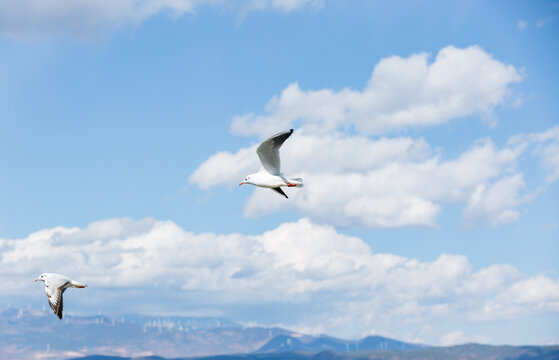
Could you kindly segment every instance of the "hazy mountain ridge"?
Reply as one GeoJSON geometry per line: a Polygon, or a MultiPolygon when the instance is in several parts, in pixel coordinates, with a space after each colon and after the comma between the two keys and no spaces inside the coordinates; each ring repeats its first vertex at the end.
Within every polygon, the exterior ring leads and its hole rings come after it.
{"type": "Polygon", "coordinates": [[[334,351],[339,353],[350,352],[354,352],[362,350],[407,350],[427,347],[422,345],[407,343],[379,336],[369,336],[359,340],[345,340],[329,336],[323,335],[317,337],[303,336],[297,335],[278,335],[272,339],[257,351],[260,352],[283,352],[304,351],[309,352],[334,351]]]}
{"type": "Polygon", "coordinates": [[[75,316],[67,314],[60,321],[49,312],[32,309],[8,309],[0,311],[0,359],[18,359],[33,358],[37,356],[49,358],[65,358],[82,355],[103,354],[125,356],[132,356],[156,354],[168,357],[175,357],[189,355],[194,356],[251,352],[257,350],[270,339],[281,334],[292,334],[293,332],[277,328],[244,328],[238,324],[224,318],[196,317],[129,315],[114,317],[100,315],[96,316],[75,316]]]}
{"type": "Polygon", "coordinates": [[[271,360],[280,359],[293,360],[414,359],[436,360],[441,359],[482,359],[503,360],[526,359],[559,359],[559,346],[530,346],[520,347],[471,344],[451,347],[431,347],[403,342],[379,336],[371,336],[358,340],[345,340],[325,335],[317,336],[302,334],[280,328],[244,327],[226,318],[166,316],[126,315],[117,317],[103,316],[78,316],[66,315],[61,322],[49,312],[30,309],[0,309],[0,359],[26,359],[41,358],[45,359],[122,360],[135,358],[152,359],[230,360],[271,360]]]}
{"type": "Polygon", "coordinates": [[[202,356],[226,354],[285,352],[301,351],[318,352],[325,350],[333,350],[339,352],[363,349],[405,349],[414,348],[419,346],[381,337],[369,337],[355,341],[345,340],[327,336],[314,336],[302,334],[280,328],[244,327],[228,319],[207,317],[156,316],[129,314],[115,317],[99,315],[95,316],[75,316],[66,314],[63,320],[58,320],[49,312],[32,309],[8,309],[0,311],[0,358],[31,358],[39,356],[49,358],[65,358],[98,354],[126,356],[157,355],[167,357],[202,356]]]}

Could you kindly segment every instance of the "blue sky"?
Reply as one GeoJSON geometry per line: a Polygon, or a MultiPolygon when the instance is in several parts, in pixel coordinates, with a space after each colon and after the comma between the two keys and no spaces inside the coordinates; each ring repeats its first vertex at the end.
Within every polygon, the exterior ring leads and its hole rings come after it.
{"type": "Polygon", "coordinates": [[[559,342],[559,268],[558,264],[559,132],[557,117],[559,4],[555,2],[504,1],[455,3],[440,1],[214,1],[84,2],[82,7],[63,0],[45,9],[36,1],[0,1],[0,265],[2,281],[14,289],[0,295],[5,304],[43,307],[43,292],[25,282],[46,271],[63,273],[91,285],[85,292],[69,294],[65,311],[120,313],[131,300],[135,311],[225,315],[242,322],[284,326],[309,332],[355,337],[373,332],[406,340],[443,345],[468,341],[518,344],[559,342]],[[292,126],[296,131],[282,149],[285,174],[305,178],[304,189],[288,189],[289,201],[265,189],[235,186],[259,166],[253,147],[265,137],[292,126]]]}

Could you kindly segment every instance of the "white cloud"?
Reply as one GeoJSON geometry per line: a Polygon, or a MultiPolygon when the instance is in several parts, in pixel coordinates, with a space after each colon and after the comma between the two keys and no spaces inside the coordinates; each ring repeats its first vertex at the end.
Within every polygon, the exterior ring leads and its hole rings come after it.
{"type": "Polygon", "coordinates": [[[450,346],[469,343],[488,343],[488,339],[485,337],[477,335],[475,336],[467,336],[461,331],[452,331],[454,332],[447,333],[442,336],[440,342],[440,346],[450,346]]]}
{"type": "Polygon", "coordinates": [[[219,152],[212,156],[197,168],[189,178],[190,182],[195,183],[202,189],[207,189],[220,184],[227,184],[232,185],[236,182],[237,184],[241,182],[243,178],[251,172],[255,171],[254,167],[255,165],[254,160],[257,145],[241,149],[235,154],[225,151],[219,152]]]}
{"type": "MultiPolygon", "coordinates": [[[[524,140],[512,141],[500,149],[489,138],[478,141],[468,150],[453,158],[444,159],[441,149],[434,150],[423,138],[399,137],[371,137],[376,134],[406,129],[438,125],[464,116],[477,115],[494,122],[493,109],[507,101],[511,85],[521,81],[522,77],[514,66],[501,63],[476,45],[461,49],[449,46],[440,50],[432,63],[428,63],[428,55],[423,53],[404,58],[394,56],[383,59],[375,66],[372,76],[362,91],[347,88],[337,92],[327,89],[303,91],[296,83],[290,85],[268,103],[264,115],[249,114],[236,117],[230,126],[233,133],[246,135],[255,134],[263,137],[297,125],[297,130],[282,149],[283,173],[291,177],[303,177],[305,188],[289,191],[289,201],[258,188],[249,199],[243,212],[248,217],[279,210],[297,210],[313,220],[345,227],[368,227],[437,226],[437,217],[447,204],[464,204],[464,220],[471,226],[485,221],[495,225],[516,221],[520,215],[519,206],[531,200],[524,193],[523,173],[516,169],[519,157],[533,142],[524,140]]],[[[203,190],[224,184],[234,185],[258,168],[258,161],[254,151],[257,143],[236,152],[221,152],[212,156],[194,171],[189,180],[203,190]]],[[[543,149],[545,166],[556,169],[559,157],[554,147],[543,149]]],[[[552,172],[550,182],[559,176],[552,172]]]]}
{"type": "Polygon", "coordinates": [[[544,313],[555,313],[559,312],[559,280],[554,280],[542,275],[541,275],[517,281],[493,298],[486,300],[483,310],[478,314],[472,314],[473,318],[482,321],[495,318],[504,319],[511,319],[529,314],[534,310],[544,313]]]}
{"type": "Polygon", "coordinates": [[[464,334],[460,331],[456,331],[450,333],[444,334],[441,338],[441,345],[444,346],[450,346],[466,342],[464,340],[465,338],[464,334]]]}
{"type": "MultiPolygon", "coordinates": [[[[322,135],[311,135],[305,130],[294,134],[282,149],[283,170],[286,175],[302,177],[305,182],[305,188],[289,191],[290,200],[276,196],[266,189],[256,189],[245,206],[245,216],[255,216],[277,210],[297,210],[315,220],[345,227],[357,226],[366,227],[436,226],[438,216],[445,204],[467,204],[464,216],[469,224],[488,221],[496,224],[513,221],[518,215],[517,207],[526,201],[519,193],[523,186],[522,176],[515,169],[518,157],[524,152],[527,145],[522,141],[499,150],[490,140],[479,140],[468,150],[453,159],[443,160],[440,155],[433,151],[425,140],[406,137],[370,139],[365,137],[342,135],[338,133],[322,135]]],[[[240,150],[236,153],[222,152],[211,157],[192,174],[190,181],[205,189],[222,184],[236,185],[245,176],[257,170],[258,162],[254,145],[240,150]]]]}
{"type": "Polygon", "coordinates": [[[267,104],[265,115],[248,114],[236,117],[231,125],[232,133],[245,135],[256,134],[264,137],[295,125],[312,133],[329,133],[341,129],[354,128],[362,135],[378,134],[400,129],[432,126],[470,115],[477,115],[491,120],[493,109],[506,101],[510,85],[522,81],[522,77],[515,67],[498,61],[479,47],[473,46],[464,49],[448,46],[439,51],[433,62],[429,64],[427,53],[415,54],[407,58],[396,56],[383,59],[375,66],[371,77],[362,91],[347,88],[337,92],[327,89],[304,91],[295,83],[291,84],[267,104]]]}
{"type": "Polygon", "coordinates": [[[474,224],[478,223],[484,219],[488,219],[494,225],[517,221],[520,215],[518,211],[513,209],[523,201],[518,194],[525,185],[521,174],[516,174],[512,176],[500,179],[489,187],[484,184],[477,186],[469,199],[465,213],[467,221],[474,224]]]}
{"type": "Polygon", "coordinates": [[[323,0],[250,0],[243,3],[241,2],[247,11],[256,10],[263,10],[271,7],[279,9],[285,12],[290,12],[298,9],[304,6],[309,6],[315,8],[319,8],[323,6],[323,0]]]}
{"type": "Polygon", "coordinates": [[[174,17],[187,13],[194,13],[197,8],[206,5],[222,8],[229,11],[237,12],[243,15],[250,11],[259,10],[274,9],[284,12],[291,12],[306,6],[319,7],[323,4],[321,0],[258,0],[242,1],[212,0],[58,0],[0,0],[0,35],[6,35],[18,37],[61,35],[84,37],[96,36],[124,25],[137,25],[153,15],[164,13],[174,17]]]}
{"type": "Polygon", "coordinates": [[[506,291],[499,296],[500,300],[520,304],[534,303],[537,304],[548,304],[554,306],[551,308],[555,311],[559,311],[559,282],[544,276],[539,276],[517,282],[506,291]]]}
{"type": "MultiPolygon", "coordinates": [[[[381,138],[373,141],[365,137],[345,136],[337,133],[324,135],[319,137],[305,134],[298,131],[289,139],[289,144],[282,148],[282,165],[285,172],[311,172],[315,173],[334,172],[355,172],[363,169],[379,167],[389,162],[397,162],[424,159],[431,151],[429,146],[423,139],[401,138],[381,138]],[[310,162],[308,154],[313,154],[310,162]]],[[[256,152],[257,143],[247,148],[243,148],[233,154],[225,151],[215,154],[197,168],[190,177],[190,181],[203,189],[222,184],[236,185],[248,174],[258,170],[259,163],[256,152]]]]}
{"type": "MultiPolygon", "coordinates": [[[[218,311],[248,303],[273,307],[287,303],[291,309],[306,309],[285,314],[284,326],[315,328],[335,334],[370,332],[373,328],[384,334],[395,329],[392,324],[416,325],[431,324],[449,320],[456,324],[493,321],[537,314],[559,312],[559,281],[544,275],[526,276],[510,265],[494,265],[474,272],[466,256],[443,254],[433,261],[421,261],[391,254],[373,252],[362,239],[341,234],[331,227],[314,224],[306,219],[284,224],[260,235],[194,233],[186,231],[170,221],[113,219],[96,222],[82,229],[58,227],[39,231],[21,239],[0,239],[0,280],[3,286],[2,298],[44,298],[44,292],[31,282],[39,273],[48,271],[66,274],[90,285],[85,291],[71,293],[73,300],[82,295],[95,300],[90,306],[96,309],[108,303],[134,299],[135,310],[151,312],[157,302],[165,302],[165,311],[182,312],[185,297],[189,299],[189,311],[196,312],[195,303],[203,311],[218,311]],[[165,299],[161,298],[160,293],[171,294],[165,299]]],[[[463,337],[446,334],[442,342],[459,341],[463,337]]],[[[436,343],[442,334],[434,333],[431,342],[436,343]]],[[[76,299],[70,308],[76,309],[79,303],[76,299]]]]}
{"type": "Polygon", "coordinates": [[[541,28],[550,23],[554,20],[550,19],[541,19],[536,22],[536,26],[537,28],[541,28]]]}
{"type": "Polygon", "coordinates": [[[524,30],[528,25],[528,23],[527,22],[523,20],[519,20],[517,24],[518,31],[519,30],[524,30]]]}
{"type": "Polygon", "coordinates": [[[559,179],[559,126],[556,126],[539,133],[521,134],[510,139],[509,144],[517,146],[533,146],[535,155],[539,157],[540,159],[542,169],[546,172],[545,180],[547,184],[551,184],[559,179]]]}
{"type": "Polygon", "coordinates": [[[481,295],[485,294],[489,294],[496,289],[502,288],[507,283],[512,283],[522,278],[522,274],[517,269],[510,265],[492,265],[477,272],[471,276],[470,281],[457,291],[460,293],[466,294],[477,294],[481,295]]]}
{"type": "Polygon", "coordinates": [[[542,151],[542,164],[545,169],[547,169],[548,173],[546,177],[546,182],[550,183],[554,182],[559,179],[559,140],[546,146],[542,151]]]}

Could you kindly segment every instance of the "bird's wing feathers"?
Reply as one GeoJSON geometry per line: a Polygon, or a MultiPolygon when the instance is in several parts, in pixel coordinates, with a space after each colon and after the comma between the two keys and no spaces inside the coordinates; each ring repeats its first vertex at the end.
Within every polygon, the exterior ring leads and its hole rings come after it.
{"type": "Polygon", "coordinates": [[[284,196],[287,198],[289,197],[285,194],[285,192],[279,187],[275,187],[277,188],[271,188],[271,189],[284,196]]]}
{"type": "Polygon", "coordinates": [[[274,175],[277,175],[281,173],[280,168],[281,166],[279,153],[279,149],[285,141],[293,133],[293,129],[282,132],[272,136],[266,140],[261,143],[258,147],[256,151],[265,170],[274,175]]]}
{"type": "Polygon", "coordinates": [[[45,287],[45,289],[49,304],[54,313],[62,320],[63,302],[63,297],[62,295],[66,289],[65,286],[69,283],[67,282],[61,285],[57,286],[52,283],[45,287]]]}

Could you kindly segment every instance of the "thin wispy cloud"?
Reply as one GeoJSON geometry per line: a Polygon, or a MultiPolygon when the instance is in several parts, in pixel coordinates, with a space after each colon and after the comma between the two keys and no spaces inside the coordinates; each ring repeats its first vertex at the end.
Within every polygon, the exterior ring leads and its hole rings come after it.
{"type": "Polygon", "coordinates": [[[552,22],[552,19],[541,19],[537,21],[536,20],[535,26],[538,28],[542,28],[548,24],[552,22]]]}
{"type": "Polygon", "coordinates": [[[83,0],[79,1],[69,0],[0,0],[0,35],[18,38],[29,38],[59,36],[84,39],[98,37],[122,27],[129,26],[135,27],[155,15],[162,14],[175,19],[185,14],[195,14],[198,9],[207,6],[242,16],[255,11],[278,11],[284,13],[289,13],[308,6],[316,9],[323,5],[321,0],[264,0],[234,1],[218,0],[83,0]]]}

